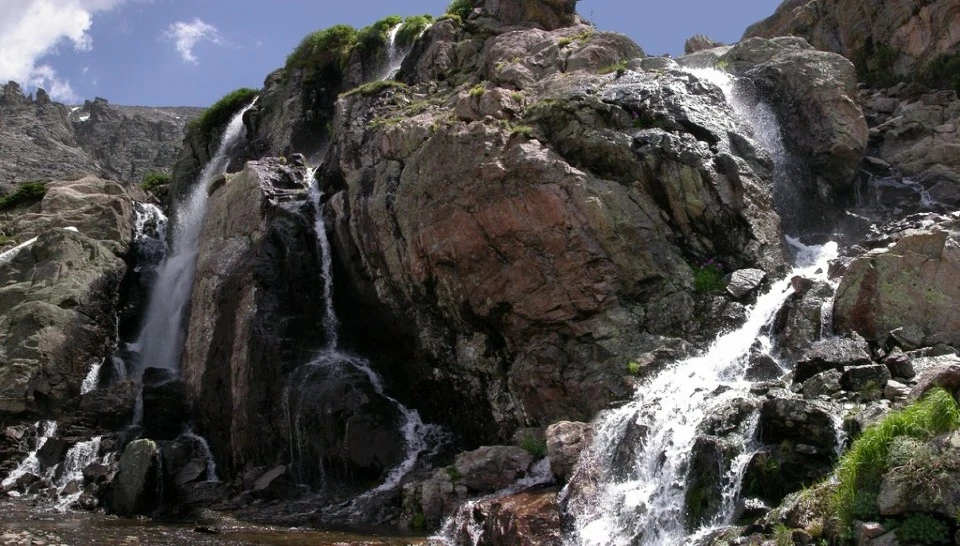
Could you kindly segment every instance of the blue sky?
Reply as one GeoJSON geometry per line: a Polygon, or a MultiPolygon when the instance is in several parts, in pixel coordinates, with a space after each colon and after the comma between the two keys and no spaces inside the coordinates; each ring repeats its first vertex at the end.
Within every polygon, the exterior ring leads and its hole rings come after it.
{"type": "MultiPolygon", "coordinates": [[[[117,104],[207,106],[235,87],[260,87],[267,73],[283,65],[286,56],[308,32],[339,23],[362,27],[386,15],[441,14],[450,0],[352,0],[348,2],[312,0],[5,0],[0,0],[0,83],[13,79],[32,89],[38,85],[46,89],[55,99],[70,103],[101,96],[117,104]]],[[[633,38],[649,54],[681,54],[685,38],[700,32],[724,42],[736,41],[748,25],[773,13],[779,0],[750,0],[734,4],[712,0],[579,0],[578,12],[604,30],[623,32],[633,38]]]]}

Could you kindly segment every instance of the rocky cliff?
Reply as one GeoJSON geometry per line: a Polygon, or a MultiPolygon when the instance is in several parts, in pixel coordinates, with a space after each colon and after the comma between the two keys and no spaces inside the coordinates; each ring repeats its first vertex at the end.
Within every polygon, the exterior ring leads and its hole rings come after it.
{"type": "Polygon", "coordinates": [[[25,96],[17,83],[11,82],[1,87],[0,100],[0,193],[10,192],[17,183],[40,180],[54,180],[88,174],[119,181],[139,183],[145,174],[152,171],[169,172],[181,147],[186,124],[202,112],[201,108],[155,108],[112,105],[100,98],[72,107],[51,101],[42,89],[38,90],[35,97],[25,96]]]}

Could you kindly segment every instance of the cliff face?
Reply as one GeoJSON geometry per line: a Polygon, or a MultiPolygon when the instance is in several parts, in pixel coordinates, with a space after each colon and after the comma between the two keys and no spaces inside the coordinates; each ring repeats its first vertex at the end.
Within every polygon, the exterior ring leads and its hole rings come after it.
{"type": "Polygon", "coordinates": [[[898,75],[909,75],[921,70],[939,55],[959,53],[960,47],[960,5],[951,0],[894,1],[886,0],[788,0],[782,4],[772,16],[749,27],[743,38],[795,35],[804,37],[818,49],[839,53],[856,62],[862,75],[878,71],[890,71],[898,75]]]}
{"type": "Polygon", "coordinates": [[[43,90],[38,90],[35,98],[24,96],[18,84],[11,82],[2,87],[0,100],[0,191],[8,191],[18,183],[37,180],[54,180],[88,174],[125,182],[140,182],[144,174],[151,171],[169,171],[181,147],[186,124],[202,112],[201,108],[154,108],[111,105],[99,98],[76,108],[51,101],[43,90]]]}

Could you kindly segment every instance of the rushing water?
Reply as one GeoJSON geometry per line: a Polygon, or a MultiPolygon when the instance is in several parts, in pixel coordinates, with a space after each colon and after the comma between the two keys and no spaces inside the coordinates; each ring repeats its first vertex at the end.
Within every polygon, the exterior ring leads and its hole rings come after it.
{"type": "Polygon", "coordinates": [[[142,330],[136,345],[140,352],[140,370],[149,367],[158,367],[178,371],[180,354],[185,337],[183,329],[183,318],[191,296],[196,264],[199,237],[205,213],[209,182],[212,178],[225,172],[234,151],[245,135],[242,117],[253,105],[252,103],[235,114],[225,129],[216,153],[206,165],[187,196],[178,209],[174,224],[169,249],[163,262],[158,269],[157,278],[152,289],[142,330]]]}
{"type": "MultiPolygon", "coordinates": [[[[775,283],[767,293],[759,297],[741,328],[720,336],[704,354],[675,363],[638,387],[632,400],[621,407],[604,412],[598,420],[595,442],[581,460],[578,471],[589,475],[598,482],[594,494],[571,499],[571,509],[576,521],[573,543],[588,545],[663,545],[684,543],[688,537],[685,521],[685,500],[690,458],[700,425],[710,416],[738,399],[750,397],[751,383],[744,378],[751,348],[757,340],[765,337],[764,329],[793,290],[788,279],[794,275],[812,277],[825,274],[828,260],[836,256],[837,244],[829,243],[821,247],[803,247],[799,249],[798,266],[788,278],[775,283]],[[646,433],[635,456],[625,464],[616,461],[620,447],[637,425],[646,433]]],[[[752,455],[751,444],[756,427],[755,414],[741,427],[740,438],[744,448],[724,475],[722,510],[707,527],[729,524],[734,514],[743,472],[752,455]]],[[[761,346],[772,346],[767,338],[761,346]]]]}
{"type": "Polygon", "coordinates": [[[29,474],[39,475],[41,472],[40,464],[37,454],[46,442],[57,434],[57,423],[54,421],[44,421],[35,423],[34,427],[37,431],[36,443],[34,447],[20,464],[5,478],[0,482],[0,486],[6,488],[17,481],[20,477],[29,474]]]}

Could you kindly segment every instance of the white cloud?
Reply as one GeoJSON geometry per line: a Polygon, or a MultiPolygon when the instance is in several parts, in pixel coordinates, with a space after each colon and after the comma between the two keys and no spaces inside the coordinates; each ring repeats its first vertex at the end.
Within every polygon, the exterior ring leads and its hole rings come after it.
{"type": "Polygon", "coordinates": [[[194,64],[199,64],[199,59],[193,54],[193,49],[200,41],[207,41],[214,44],[222,43],[217,28],[196,18],[190,22],[179,21],[170,25],[163,36],[175,42],[176,48],[184,61],[194,64]]]}
{"type": "Polygon", "coordinates": [[[69,82],[59,77],[54,69],[47,63],[40,63],[41,59],[57,52],[57,47],[63,43],[70,43],[76,51],[89,51],[94,45],[88,32],[92,24],[93,15],[97,12],[112,9],[126,0],[16,0],[0,2],[0,84],[12,79],[29,88],[42,86],[56,101],[73,102],[78,99],[69,82]]]}

